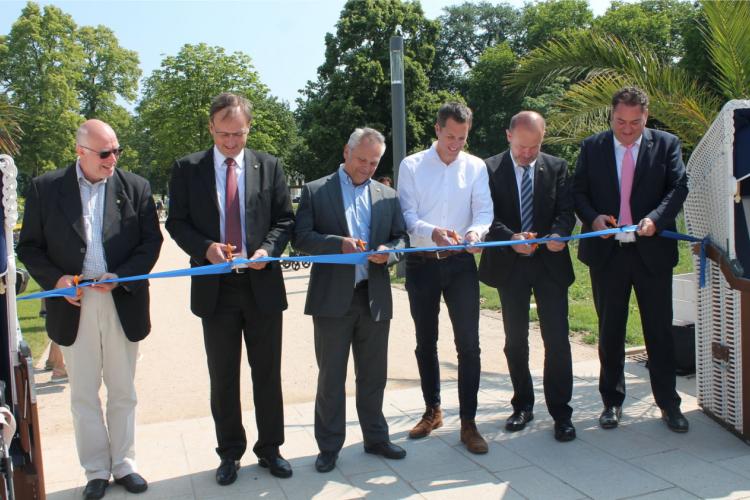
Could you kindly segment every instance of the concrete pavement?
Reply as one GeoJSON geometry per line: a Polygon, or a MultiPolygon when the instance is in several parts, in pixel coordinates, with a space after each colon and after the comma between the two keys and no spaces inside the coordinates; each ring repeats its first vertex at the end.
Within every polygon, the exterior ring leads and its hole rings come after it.
{"type": "MultiPolygon", "coordinates": [[[[506,433],[502,426],[510,411],[511,388],[503,353],[502,321],[497,313],[482,313],[480,328],[483,367],[477,422],[490,444],[489,454],[477,457],[466,452],[459,441],[456,358],[447,313],[441,312],[440,352],[446,425],[425,440],[411,441],[405,436],[424,411],[413,352],[415,344],[406,292],[394,288],[394,318],[390,332],[389,377],[384,406],[394,441],[406,447],[406,460],[390,461],[364,453],[352,397],[348,398],[347,439],[334,472],[319,475],[312,466],[318,452],[313,435],[313,404],[317,372],[313,349],[311,319],[302,313],[309,272],[285,272],[290,309],[284,314],[283,377],[285,403],[286,443],[280,451],[293,465],[294,477],[284,480],[275,479],[257,465],[251,452],[246,453],[237,483],[220,488],[212,478],[218,461],[209,406],[208,379],[199,320],[189,312],[189,280],[184,278],[151,281],[153,333],[141,344],[136,384],[139,396],[136,452],[140,471],[150,482],[149,490],[136,498],[146,499],[323,498],[464,498],[469,495],[492,498],[750,498],[750,448],[702,414],[696,406],[694,378],[678,378],[684,411],[692,424],[689,434],[675,435],[658,419],[658,408],[653,404],[646,370],[636,362],[627,363],[628,398],[621,428],[610,431],[600,430],[596,422],[601,406],[597,391],[598,363],[594,347],[573,343],[575,383],[573,407],[578,439],[572,443],[560,444],[552,438],[552,420],[544,408],[540,371],[544,358],[538,331],[531,334],[531,362],[537,384],[536,418],[522,433],[506,433]]],[[[75,452],[67,384],[50,384],[48,372],[37,375],[47,497],[55,500],[80,498],[85,479],[75,452]]],[[[165,243],[156,271],[187,267],[187,259],[165,233],[165,243]]],[[[256,436],[247,364],[243,368],[243,405],[249,441],[256,436]]],[[[105,499],[131,497],[121,486],[111,485],[105,499]]],[[[353,372],[351,365],[346,389],[353,396],[353,372]]]]}

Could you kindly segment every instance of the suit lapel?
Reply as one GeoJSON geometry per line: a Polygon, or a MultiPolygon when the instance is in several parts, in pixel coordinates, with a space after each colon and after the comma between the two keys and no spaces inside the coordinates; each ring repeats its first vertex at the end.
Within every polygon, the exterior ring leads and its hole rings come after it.
{"type": "Polygon", "coordinates": [[[338,169],[328,178],[328,187],[327,191],[329,195],[331,206],[335,215],[336,219],[341,227],[342,233],[351,236],[346,219],[343,206],[343,194],[341,189],[338,169]]]}
{"type": "Polygon", "coordinates": [[[199,164],[199,176],[203,185],[207,191],[208,196],[212,203],[212,204],[218,216],[219,207],[217,197],[216,183],[213,153],[213,146],[205,153],[204,157],[199,164]]]}
{"type": "Polygon", "coordinates": [[[380,202],[383,198],[383,190],[381,186],[375,182],[371,181],[370,180],[369,189],[371,210],[370,208],[370,232],[368,244],[370,249],[375,249],[380,243],[378,239],[377,225],[380,220],[386,221],[385,214],[381,214],[382,207],[386,204],[380,202]]]}
{"type": "Polygon", "coordinates": [[[603,167],[610,173],[605,177],[611,180],[610,187],[616,198],[618,208],[620,204],[620,186],[615,156],[614,141],[614,136],[611,130],[603,136],[601,150],[604,157],[604,162],[603,167]]]}
{"type": "Polygon", "coordinates": [[[544,195],[546,189],[548,170],[540,153],[537,157],[534,169],[533,192],[533,219],[532,228],[536,229],[537,223],[535,222],[542,219],[543,213],[547,208],[544,202],[544,195]]]}
{"type": "Polygon", "coordinates": [[[82,205],[80,191],[75,164],[72,164],[65,173],[60,192],[60,203],[62,211],[65,214],[74,230],[79,236],[83,242],[86,242],[85,229],[82,214],[82,205]]]}
{"type": "Polygon", "coordinates": [[[245,205],[246,209],[252,202],[254,197],[257,197],[261,191],[261,181],[260,162],[256,155],[249,149],[245,149],[245,155],[244,159],[245,165],[245,205]]]}
{"type": "Polygon", "coordinates": [[[520,200],[514,165],[510,151],[508,151],[502,158],[498,168],[499,172],[499,181],[501,186],[506,186],[505,192],[509,195],[507,203],[511,204],[514,216],[513,220],[507,222],[510,227],[521,227],[520,200]]]}
{"type": "Polygon", "coordinates": [[[653,144],[653,138],[649,129],[644,128],[638,156],[636,160],[636,166],[633,183],[633,189],[634,191],[639,182],[643,177],[651,164],[650,157],[653,144]]]}
{"type": "Polygon", "coordinates": [[[102,241],[103,245],[111,238],[116,235],[119,231],[122,218],[121,212],[128,203],[127,195],[125,194],[117,172],[105,182],[105,189],[104,210],[102,224],[102,241]]]}

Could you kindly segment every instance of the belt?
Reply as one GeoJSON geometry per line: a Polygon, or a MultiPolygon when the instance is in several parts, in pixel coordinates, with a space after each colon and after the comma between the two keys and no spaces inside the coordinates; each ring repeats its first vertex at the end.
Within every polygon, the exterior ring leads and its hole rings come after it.
{"type": "Polygon", "coordinates": [[[442,250],[440,251],[429,251],[413,252],[407,255],[411,255],[428,259],[442,260],[465,252],[462,250],[442,250]]]}

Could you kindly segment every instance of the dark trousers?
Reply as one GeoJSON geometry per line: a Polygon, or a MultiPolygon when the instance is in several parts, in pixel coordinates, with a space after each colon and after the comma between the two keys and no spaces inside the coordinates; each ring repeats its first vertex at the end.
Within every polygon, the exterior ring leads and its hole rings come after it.
{"type": "Polygon", "coordinates": [[[251,290],[247,274],[230,274],[222,276],[216,310],[213,316],[203,319],[204,341],[210,378],[212,415],[214,420],[218,446],[215,451],[223,459],[239,460],[246,450],[247,440],[242,421],[240,398],[240,368],[243,336],[251,371],[258,438],[253,450],[258,457],[271,457],[278,454],[279,447],[284,441],[284,421],[280,371],[282,336],[282,312],[266,313],[258,309],[251,290]]]}
{"type": "Polygon", "coordinates": [[[389,440],[388,426],[382,411],[383,400],[387,377],[388,338],[390,321],[374,322],[370,312],[367,287],[355,290],[350,308],[344,317],[313,317],[315,350],[319,372],[315,408],[315,437],[320,450],[336,452],[342,448],[345,438],[346,416],[346,402],[345,385],[350,348],[353,354],[356,382],[356,406],[365,446],[372,445],[389,440]]]}
{"type": "Polygon", "coordinates": [[[443,259],[431,259],[408,254],[406,266],[406,287],[409,297],[411,314],[415,324],[417,346],[415,352],[419,370],[424,401],[429,406],[440,404],[440,376],[437,350],[438,330],[438,319],[441,295],[445,300],[453,328],[454,338],[458,356],[458,384],[461,419],[475,419],[481,367],[479,340],[479,286],[476,263],[473,254],[462,253],[443,259]]]}
{"type": "Polygon", "coordinates": [[[599,388],[604,406],[621,406],[625,397],[625,382],[624,375],[626,326],[631,289],[635,289],[649,362],[650,381],[656,404],[663,409],[679,408],[681,400],[676,391],[676,379],[673,341],[671,332],[672,316],[672,271],[670,267],[654,275],[645,266],[634,243],[615,246],[610,263],[602,268],[590,270],[594,300],[599,320],[599,355],[601,366],[599,388]]]}
{"type": "Polygon", "coordinates": [[[505,336],[505,353],[514,390],[514,395],[511,401],[514,410],[532,410],[534,403],[534,389],[529,367],[529,346],[528,342],[530,297],[532,292],[535,298],[545,352],[543,381],[546,404],[550,414],[556,420],[569,419],[573,412],[569,405],[572,395],[573,381],[571,352],[569,340],[567,286],[561,285],[551,277],[539,255],[529,257],[519,257],[503,285],[498,290],[501,302],[505,336]]]}

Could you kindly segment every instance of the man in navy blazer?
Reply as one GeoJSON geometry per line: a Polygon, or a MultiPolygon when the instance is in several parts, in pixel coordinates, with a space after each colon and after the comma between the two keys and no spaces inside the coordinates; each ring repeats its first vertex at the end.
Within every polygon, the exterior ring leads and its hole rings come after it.
{"type": "MultiPolygon", "coordinates": [[[[479,277],[482,282],[499,290],[505,333],[505,353],[514,390],[512,401],[513,412],[506,422],[506,430],[513,432],[522,430],[533,418],[534,390],[528,362],[529,354],[528,340],[530,295],[534,293],[545,350],[544,376],[544,393],[549,412],[555,421],[554,436],[559,441],[571,441],[577,436],[571,420],[572,410],[570,405],[573,383],[571,353],[569,340],[567,292],[575,277],[566,242],[551,241],[536,248],[526,244],[484,249],[479,268],[479,277]]],[[[486,237],[486,241],[524,240],[539,236],[569,236],[574,226],[573,204],[568,185],[567,161],[540,152],[545,130],[545,119],[536,112],[523,111],[512,117],[507,135],[510,149],[486,160],[494,209],[494,219],[486,237]]]]}
{"type": "Polygon", "coordinates": [[[675,363],[672,335],[672,270],[678,261],[677,241],[657,236],[660,230],[675,230],[675,220],[688,193],[686,174],[679,140],[671,134],[647,128],[648,96],[638,87],[625,87],[613,95],[611,111],[611,130],[591,136],[583,141],[574,178],[573,191],[576,211],[583,224],[583,232],[602,230],[615,224],[623,225],[638,224],[638,232],[618,234],[614,237],[591,238],[580,241],[578,258],[590,268],[593,295],[599,321],[600,391],[604,406],[599,422],[602,429],[616,428],[619,422],[625,395],[624,364],[624,343],[631,289],[635,291],[640,311],[645,343],[648,352],[650,380],[655,400],[669,428],[676,432],[687,432],[689,425],[680,410],[681,399],[676,391],[675,363]]]}
{"type": "MultiPolygon", "coordinates": [[[[269,154],[245,148],[252,120],[252,105],[245,97],[224,92],[214,99],[209,113],[209,128],[215,144],[208,150],[191,154],[174,162],[170,184],[170,207],[166,228],[174,240],[190,257],[191,267],[223,262],[231,255],[256,259],[267,256],[279,256],[285,249],[295,221],[284,172],[279,160],[269,154]]],[[[282,312],[287,306],[283,277],[278,262],[260,262],[228,274],[191,277],[191,311],[201,318],[211,386],[211,407],[218,445],[216,449],[221,461],[216,473],[216,480],[221,486],[234,483],[247,444],[240,403],[240,367],[243,337],[251,370],[258,437],[253,449],[259,463],[277,477],[286,478],[292,475],[291,465],[280,456],[279,448],[284,443],[284,419],[280,371],[282,336],[282,312]]]]}
{"type": "MultiPolygon", "coordinates": [[[[77,161],[69,166],[41,175],[33,180],[27,194],[23,225],[17,248],[18,256],[44,290],[73,286],[74,276],[95,280],[148,274],[156,262],[163,242],[148,181],[134,174],[115,168],[122,149],[112,126],[93,118],[83,123],[76,134],[77,161]]],[[[83,493],[84,500],[104,497],[111,476],[133,494],[147,490],[148,483],[137,471],[135,456],[135,410],[137,401],[134,380],[139,342],[150,333],[149,284],[144,280],[123,284],[103,283],[84,288],[79,297],[47,298],[47,330],[51,339],[61,345],[67,362],[77,451],[88,481],[83,493]],[[106,423],[99,396],[102,380],[107,388],[106,423]]]]}

